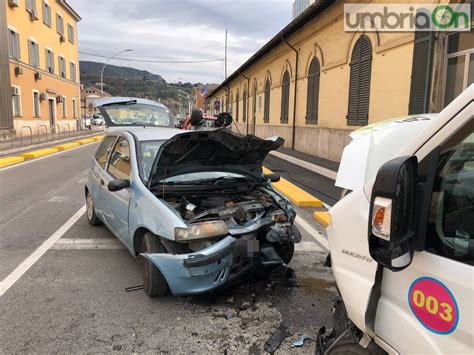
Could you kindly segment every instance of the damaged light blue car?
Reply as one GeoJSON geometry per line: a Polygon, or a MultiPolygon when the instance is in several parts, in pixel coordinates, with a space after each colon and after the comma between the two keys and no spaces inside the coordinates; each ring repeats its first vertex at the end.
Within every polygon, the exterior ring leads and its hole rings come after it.
{"type": "Polygon", "coordinates": [[[271,267],[290,262],[293,256],[294,244],[300,241],[301,235],[294,225],[295,213],[293,206],[271,186],[271,181],[278,181],[278,176],[262,174],[262,162],[270,151],[279,148],[283,143],[282,138],[261,139],[251,135],[240,136],[227,129],[212,131],[184,131],[172,128],[173,119],[164,106],[148,100],[128,98],[111,98],[97,101],[97,105],[109,127],[109,132],[104,138],[91,161],[85,191],[88,221],[92,225],[105,224],[125,245],[134,256],[143,260],[144,291],[151,297],[163,296],[170,291],[177,296],[203,293],[220,287],[243,275],[256,265],[266,265],[271,267]]]}

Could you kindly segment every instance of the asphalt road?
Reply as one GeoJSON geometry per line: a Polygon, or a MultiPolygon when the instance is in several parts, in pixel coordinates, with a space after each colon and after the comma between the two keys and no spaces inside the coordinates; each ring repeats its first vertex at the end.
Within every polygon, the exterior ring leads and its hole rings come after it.
{"type": "Polygon", "coordinates": [[[289,287],[286,282],[286,270],[280,270],[270,275],[262,273],[252,275],[238,284],[211,294],[192,297],[167,297],[160,299],[149,299],[142,290],[126,293],[125,288],[142,284],[141,266],[105,227],[90,227],[83,212],[76,213],[84,206],[84,182],[90,157],[97,147],[96,143],[33,161],[0,171],[0,200],[0,289],[5,291],[0,298],[0,354],[14,353],[123,352],[163,352],[262,353],[264,343],[282,321],[288,328],[289,334],[277,352],[314,353],[314,341],[307,340],[303,348],[292,349],[290,344],[303,334],[315,338],[319,326],[332,324],[331,307],[337,295],[332,273],[322,265],[326,254],[321,241],[324,237],[312,228],[316,228],[308,210],[298,212],[307,227],[302,229],[303,239],[290,266],[295,270],[299,287],[289,287]],[[62,237],[46,248],[41,244],[54,235],[62,237]],[[72,226],[62,235],[66,221],[72,226]],[[69,221],[75,215],[77,220],[69,221]]]}

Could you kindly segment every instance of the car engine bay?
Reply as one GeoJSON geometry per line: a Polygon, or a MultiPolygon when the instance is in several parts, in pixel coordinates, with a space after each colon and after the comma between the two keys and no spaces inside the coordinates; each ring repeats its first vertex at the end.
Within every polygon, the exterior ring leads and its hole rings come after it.
{"type": "MultiPolygon", "coordinates": [[[[292,205],[279,195],[262,185],[259,185],[248,190],[231,189],[207,191],[172,192],[168,188],[163,200],[172,209],[190,226],[195,223],[214,221],[223,221],[227,225],[230,235],[237,239],[258,241],[256,249],[266,254],[266,259],[276,262],[288,262],[292,255],[279,255],[281,250],[293,249],[293,244],[299,242],[301,238],[299,231],[293,224],[296,215],[292,205]]],[[[192,242],[186,246],[192,251],[197,251],[215,244],[224,237],[192,242]]]]}

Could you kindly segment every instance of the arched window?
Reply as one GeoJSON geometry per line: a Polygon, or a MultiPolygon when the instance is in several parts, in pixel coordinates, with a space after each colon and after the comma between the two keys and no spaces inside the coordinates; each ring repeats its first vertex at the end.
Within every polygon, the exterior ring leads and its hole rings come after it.
{"type": "Polygon", "coordinates": [[[286,70],[283,76],[282,82],[281,101],[281,123],[288,123],[289,111],[289,107],[290,85],[290,76],[287,70],[286,70]]]}
{"type": "Polygon", "coordinates": [[[348,125],[368,125],[368,123],[370,88],[371,76],[372,48],[370,40],[366,35],[362,35],[357,41],[353,49],[351,57],[350,70],[349,96],[347,120],[348,125]]]}
{"type": "Polygon", "coordinates": [[[239,120],[239,93],[237,90],[236,99],[236,122],[240,121],[239,120]]]}
{"type": "Polygon", "coordinates": [[[245,85],[244,90],[242,95],[243,107],[243,121],[245,124],[247,117],[247,89],[245,85]]]}
{"type": "Polygon", "coordinates": [[[265,83],[264,92],[264,114],[263,118],[264,122],[268,123],[269,122],[270,106],[270,81],[268,78],[265,83]]]}
{"type": "Polygon", "coordinates": [[[229,112],[232,116],[233,108],[233,92],[230,93],[229,109],[229,112]]]}
{"type": "Polygon", "coordinates": [[[309,69],[308,74],[307,102],[306,122],[312,124],[317,124],[318,114],[319,88],[320,80],[320,66],[319,61],[316,57],[312,59],[309,69]]]}

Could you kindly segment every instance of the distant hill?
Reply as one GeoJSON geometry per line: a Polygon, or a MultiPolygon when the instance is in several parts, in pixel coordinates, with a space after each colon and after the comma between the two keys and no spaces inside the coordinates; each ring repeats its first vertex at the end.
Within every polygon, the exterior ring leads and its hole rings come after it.
{"type": "MultiPolygon", "coordinates": [[[[113,96],[127,96],[152,99],[161,101],[176,114],[181,109],[189,107],[184,92],[192,96],[194,95],[194,85],[190,83],[183,83],[169,84],[159,75],[151,73],[145,70],[111,65],[108,65],[104,72],[104,90],[113,96]]],[[[84,61],[80,61],[80,67],[81,83],[85,86],[99,86],[100,78],[100,73],[103,67],[103,63],[84,61]]]]}
{"type": "MultiPolygon", "coordinates": [[[[126,79],[133,79],[142,80],[145,78],[149,80],[164,80],[160,75],[154,74],[147,71],[133,68],[117,66],[108,64],[104,72],[104,78],[111,77],[120,77],[126,79]]],[[[81,76],[84,75],[100,76],[100,73],[103,67],[103,63],[94,62],[86,61],[80,61],[80,70],[81,76]]]]}

